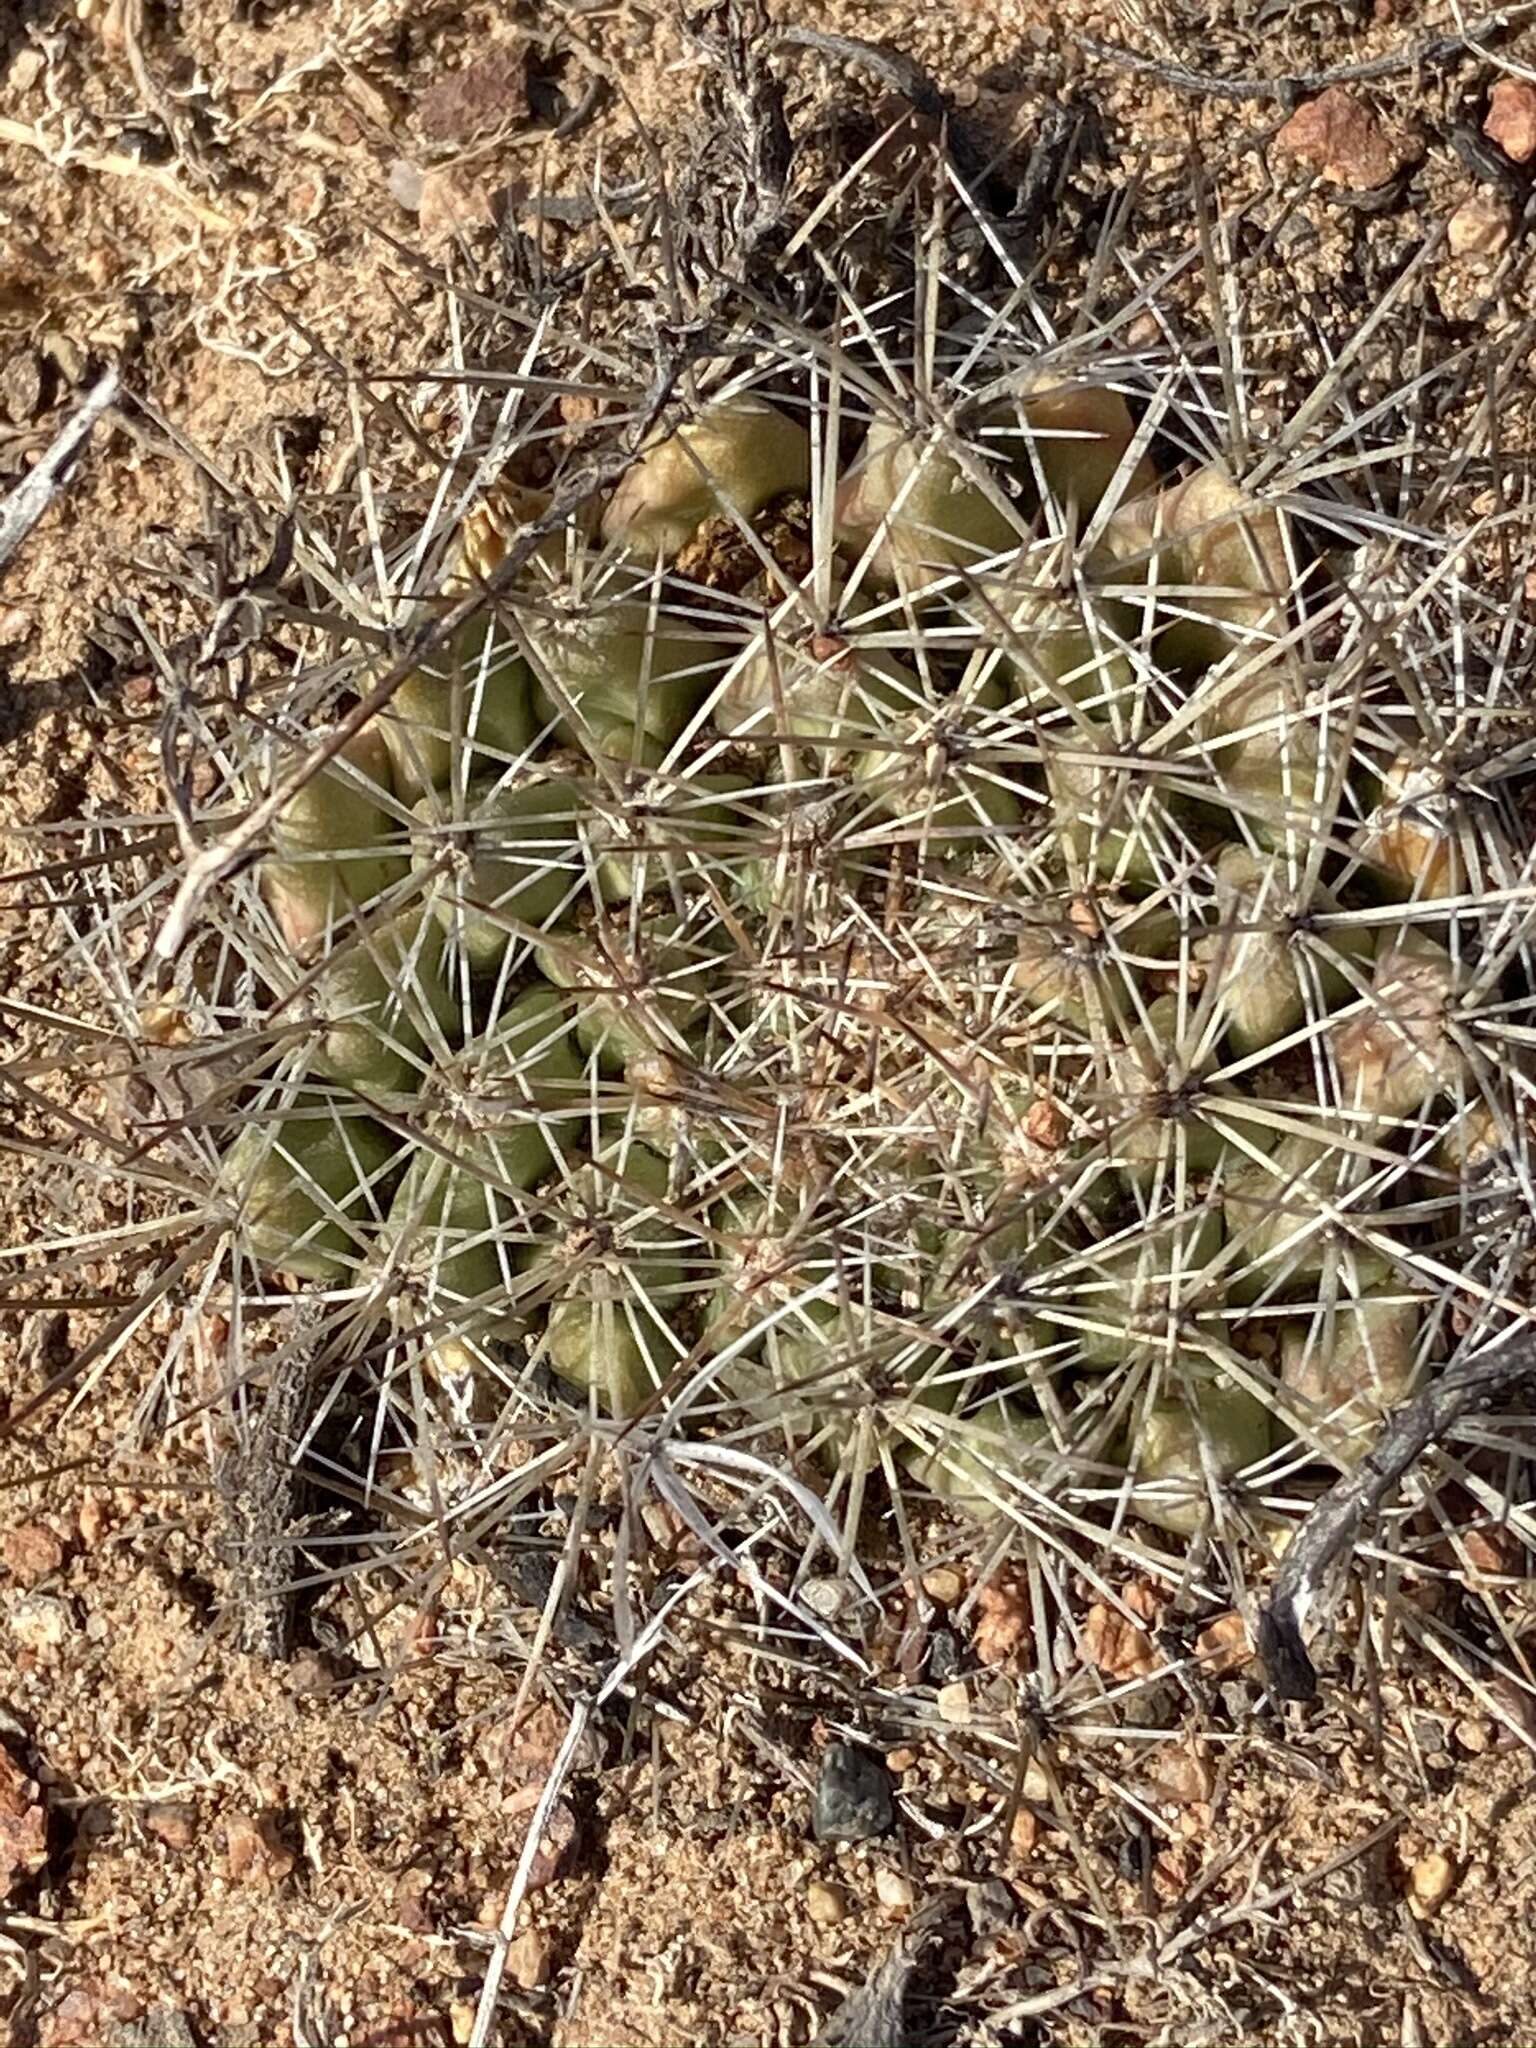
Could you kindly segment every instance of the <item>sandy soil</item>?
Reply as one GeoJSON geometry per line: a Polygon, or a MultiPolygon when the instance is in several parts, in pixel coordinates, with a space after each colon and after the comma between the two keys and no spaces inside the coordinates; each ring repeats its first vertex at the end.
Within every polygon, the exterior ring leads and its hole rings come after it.
{"type": "MultiPolygon", "coordinates": [[[[751,1602],[720,1588],[691,1596],[643,1686],[595,1709],[536,1860],[493,2039],[563,2048],[805,2042],[904,1935],[914,1957],[911,2038],[1001,2044],[1225,2040],[1452,2045],[1517,2037],[1536,1996],[1536,1779],[1523,1694],[1467,1685],[1399,1629],[1386,1670],[1342,1654],[1322,1708],[1275,1714],[1231,1624],[1135,1588],[1121,1635],[1085,1637],[1080,1691],[1040,1723],[1006,1592],[972,1601],[971,1560],[948,1561],[938,1532],[925,1594],[887,1559],[871,1686],[754,1655],[751,1602]],[[807,1823],[818,1758],[846,1734],[885,1754],[899,1789],[899,1827],[875,1845],[818,1846],[807,1823]],[[969,1686],[964,1715],[939,1710],[940,1656],[969,1686]]],[[[110,1164],[111,1088],[102,1076],[21,1067],[46,1033],[54,927],[27,872],[80,820],[160,810],[152,636],[185,630],[170,565],[198,534],[256,548],[209,477],[270,503],[282,478],[337,496],[358,489],[346,384],[441,362],[451,338],[441,273],[492,291],[511,277],[496,219],[531,229],[534,194],[620,188],[687,153],[700,67],[668,8],[195,0],[161,10],[130,0],[0,1],[0,491],[36,459],[99,366],[117,361],[139,406],[114,420],[0,583],[0,821],[6,832],[4,1059],[30,1092],[7,1092],[2,1237],[16,1247],[58,1230],[59,1149],[110,1164]]],[[[424,1577],[336,1579],[311,1597],[294,1654],[264,1659],[239,1647],[213,1409],[165,1436],[140,1420],[173,1320],[158,1313],[59,1398],[33,1401],[104,1332],[143,1274],[122,1237],[75,1262],[66,1307],[0,1316],[0,1398],[14,1425],[0,1445],[0,1992],[19,2048],[262,2048],[279,2039],[372,2048],[469,2041],[493,1930],[571,1709],[606,1669],[605,1557],[595,1548],[528,1697],[518,1693],[548,1581],[456,1558],[424,1577]]],[[[990,0],[945,9],[787,0],[778,18],[882,40],[918,59],[1006,163],[1062,104],[1095,124],[1068,203],[1085,209],[1138,182],[1150,250],[1190,245],[1192,151],[1212,193],[1272,241],[1251,272],[1250,326],[1274,332],[1276,375],[1292,398],[1382,293],[1404,254],[1475,200],[1494,221],[1523,181],[1480,132],[1493,79],[1536,49],[1531,30],[1357,88],[1395,177],[1391,205],[1363,204],[1349,172],[1315,178],[1274,143],[1291,109],[1277,96],[1225,99],[1091,55],[1094,35],[1222,76],[1294,77],[1403,52],[1444,29],[1443,11],[1417,5],[1109,9],[990,0]]],[[[1438,258],[1418,327],[1386,346],[1461,347],[1471,322],[1502,347],[1522,314],[1489,231],[1438,258]]],[[[819,144],[887,93],[863,70],[787,52],[792,123],[819,144]]],[[[132,1220],[108,1173],[69,1183],[83,1234],[132,1220]]],[[[1528,1557],[1512,1549],[1481,1560],[1518,1618],[1528,1557]]],[[[224,1333],[210,1326],[196,1368],[220,1385],[224,1333]]],[[[1518,381],[1506,394],[1513,447],[1532,401],[1518,381]]],[[[655,1527],[657,1561],[688,1557],[677,1528],[655,1527]]],[[[530,1534],[558,1557],[560,1518],[530,1534]]]]}

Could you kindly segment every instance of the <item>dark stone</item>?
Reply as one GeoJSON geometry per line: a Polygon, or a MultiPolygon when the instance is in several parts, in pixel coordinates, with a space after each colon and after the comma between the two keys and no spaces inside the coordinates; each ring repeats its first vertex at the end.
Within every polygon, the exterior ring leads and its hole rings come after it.
{"type": "Polygon", "coordinates": [[[952,1631],[940,1628],[933,1631],[929,1640],[927,1664],[927,1677],[936,1687],[946,1684],[959,1673],[963,1660],[959,1640],[952,1631]]]}
{"type": "Polygon", "coordinates": [[[1011,1924],[1017,1916],[1017,1900],[1008,1885],[997,1878],[969,1885],[965,1895],[966,1911],[973,1933],[978,1940],[985,1940],[1011,1924]]]}
{"type": "Polygon", "coordinates": [[[1176,1725],[1181,1713],[1182,1697],[1177,1687],[1169,1681],[1155,1681],[1139,1686],[1116,1703],[1123,1726],[1144,1729],[1166,1729],[1176,1725]]]}
{"type": "Polygon", "coordinates": [[[1218,1688],[1218,1695],[1225,1713],[1234,1726],[1242,1726],[1253,1713],[1257,1697],[1257,1688],[1243,1679],[1229,1679],[1222,1682],[1218,1688]]]}
{"type": "Polygon", "coordinates": [[[821,1842],[856,1842],[885,1836],[895,1823],[891,1776],[882,1760],[851,1744],[831,1744],[823,1758],[812,1805],[812,1833],[821,1842]]]}

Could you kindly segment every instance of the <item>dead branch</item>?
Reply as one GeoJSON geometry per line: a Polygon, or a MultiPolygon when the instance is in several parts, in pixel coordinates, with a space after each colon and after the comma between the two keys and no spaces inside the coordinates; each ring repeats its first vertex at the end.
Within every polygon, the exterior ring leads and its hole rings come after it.
{"type": "Polygon", "coordinates": [[[1433,1445],[1444,1440],[1464,1416],[1493,1408],[1536,1372],[1536,1329],[1523,1321],[1502,1334],[1492,1346],[1465,1357],[1445,1370],[1385,1427],[1372,1451],[1314,1506],[1288,1550],[1259,1623],[1259,1650],[1272,1689],[1283,1700],[1311,1700],[1318,1691],[1317,1674],[1301,1635],[1330,1566],[1349,1547],[1412,1465],[1433,1445]]]}
{"type": "Polygon", "coordinates": [[[11,559],[65,483],[97,420],[112,406],[119,392],[119,375],[114,365],[101,376],[44,455],[0,505],[0,569],[11,559]]]}
{"type": "Polygon", "coordinates": [[[1520,4],[1479,19],[1457,33],[1425,38],[1398,52],[1320,72],[1278,78],[1228,77],[1199,71],[1132,50],[1116,42],[1085,35],[1073,36],[1078,46],[1088,54],[1123,70],[1151,76],[1177,90],[1238,100],[1274,99],[1285,102],[1338,85],[1370,82],[1421,69],[1441,68],[1536,17],[1536,4],[1520,4]]]}

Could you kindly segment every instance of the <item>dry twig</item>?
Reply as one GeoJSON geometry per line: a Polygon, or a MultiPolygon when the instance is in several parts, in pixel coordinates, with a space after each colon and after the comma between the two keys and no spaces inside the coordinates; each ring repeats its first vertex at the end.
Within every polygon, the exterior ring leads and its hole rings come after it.
{"type": "Polygon", "coordinates": [[[1272,1687],[1282,1699],[1309,1700],[1317,1694],[1317,1674],[1300,1635],[1328,1570],[1419,1457],[1446,1436],[1466,1415],[1491,1409],[1536,1371],[1536,1343],[1529,1326],[1523,1322],[1504,1334],[1492,1347],[1459,1360],[1405,1407],[1383,1431],[1372,1451],[1315,1506],[1289,1548],[1260,1621],[1259,1648],[1272,1687]]]}
{"type": "Polygon", "coordinates": [[[1074,35],[1076,44],[1088,54],[1124,70],[1152,76],[1178,90],[1238,100],[1274,99],[1285,102],[1335,86],[1371,82],[1418,70],[1443,67],[1536,17],[1536,6],[1523,4],[1483,17],[1455,34],[1424,38],[1402,51],[1319,72],[1278,78],[1230,77],[1200,71],[1135,51],[1113,41],[1086,35],[1074,35]]]}

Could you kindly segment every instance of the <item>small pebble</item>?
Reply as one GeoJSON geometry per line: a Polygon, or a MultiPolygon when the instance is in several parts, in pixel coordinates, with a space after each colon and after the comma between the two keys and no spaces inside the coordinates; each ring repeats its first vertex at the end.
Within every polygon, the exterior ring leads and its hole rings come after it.
{"type": "Polygon", "coordinates": [[[18,645],[30,636],[32,629],[32,615],[26,608],[18,605],[0,606],[0,648],[18,645]]]}
{"type": "Polygon", "coordinates": [[[963,1596],[965,1583],[961,1575],[954,1567],[936,1567],[923,1575],[922,1586],[925,1593],[939,1605],[950,1607],[956,1605],[963,1596]]]}
{"type": "Polygon", "coordinates": [[[1522,79],[1505,78],[1492,85],[1489,96],[1489,110],[1483,125],[1483,132],[1515,163],[1526,164],[1536,157],[1536,86],[1522,79]]]}
{"type": "Polygon", "coordinates": [[[1336,184],[1351,190],[1371,190],[1389,183],[1406,159],[1367,103],[1336,85],[1299,107],[1276,133],[1275,148],[1297,157],[1336,184]]]}
{"type": "Polygon", "coordinates": [[[911,1881],[900,1872],[887,1866],[878,1866],[875,1872],[875,1887],[877,1899],[882,1907],[894,1911],[909,1911],[914,1901],[915,1893],[911,1881]]]}
{"type": "Polygon", "coordinates": [[[1223,1682],[1218,1689],[1218,1695],[1229,1720],[1235,1725],[1242,1726],[1252,1712],[1256,1695],[1252,1685],[1240,1679],[1230,1679],[1223,1682]]]}
{"type": "Polygon", "coordinates": [[[1497,257],[1508,244],[1513,228],[1513,212],[1500,194],[1490,189],[1480,189],[1460,205],[1451,216],[1447,228],[1447,242],[1453,256],[1462,260],[1487,260],[1497,257]]]}
{"type": "Polygon", "coordinates": [[[1038,1841],[1040,1830],[1039,1818],[1029,1808],[1020,1808],[1013,1818],[1010,1829],[1010,1849],[1014,1855],[1022,1860],[1031,1855],[1038,1841]]]}
{"type": "Polygon", "coordinates": [[[974,1935],[981,1940],[986,1939],[1011,1923],[1017,1915],[1017,1901],[1013,1892],[1006,1884],[995,1878],[968,1886],[965,1897],[966,1910],[974,1935]]]}
{"type": "Polygon", "coordinates": [[[450,2033],[457,2048],[466,2048],[473,2036],[476,2019],[476,2004],[469,2000],[457,2000],[450,2005],[449,2014],[450,2033]]]}
{"type": "Polygon", "coordinates": [[[845,1581],[835,1576],[822,1576],[806,1580],[799,1588],[799,1598],[812,1614],[824,1621],[833,1621],[845,1610],[848,1598],[848,1589],[845,1581]]]}
{"type": "Polygon", "coordinates": [[[264,1812],[253,1816],[234,1812],[225,1822],[225,1860],[228,1877],[236,1884],[250,1883],[269,1888],[278,1885],[293,1872],[297,1858],[284,1841],[275,1814],[264,1812]]]}
{"type": "Polygon", "coordinates": [[[834,1742],[824,1754],[813,1799],[812,1830],[816,1840],[826,1842],[857,1842],[887,1835],[894,1824],[895,1815],[890,1776],[882,1759],[850,1744],[834,1742]]]}
{"type": "Polygon", "coordinates": [[[146,1831],[176,1851],[183,1851],[191,1847],[196,1833],[196,1809],[190,1801],[156,1801],[142,1810],[141,1818],[146,1831]]]}
{"type": "Polygon", "coordinates": [[[1468,1754],[1475,1755],[1483,1754],[1491,1747],[1492,1733],[1487,1722],[1471,1717],[1462,1717],[1454,1726],[1453,1735],[1458,1747],[1468,1754]]]}
{"type": "Polygon", "coordinates": [[[953,1631],[946,1629],[936,1629],[929,1638],[927,1674],[935,1685],[943,1685],[951,1679],[959,1668],[962,1660],[959,1643],[953,1631]]]}
{"type": "Polygon", "coordinates": [[[941,1719],[947,1724],[953,1726],[968,1726],[972,1717],[972,1706],[969,1688],[965,1680],[956,1680],[939,1688],[936,1697],[936,1705],[941,1719]]]}
{"type": "Polygon", "coordinates": [[[1038,1758],[1031,1758],[1026,1766],[1022,1784],[1023,1795],[1028,1799],[1041,1803],[1048,1803],[1051,1798],[1051,1781],[1043,1765],[1038,1758]]]}
{"type": "Polygon", "coordinates": [[[1171,1728],[1178,1722],[1182,1709],[1182,1696],[1174,1685],[1166,1681],[1157,1681],[1134,1688],[1116,1703],[1124,1726],[1150,1730],[1171,1728]]]}
{"type": "Polygon", "coordinates": [[[901,1747],[888,1752],[886,1759],[887,1766],[891,1772],[900,1775],[914,1768],[918,1760],[918,1751],[909,1747],[901,1747]]]}
{"type": "Polygon", "coordinates": [[[21,424],[31,421],[43,407],[45,386],[44,369],[41,359],[31,351],[18,350],[0,372],[0,408],[11,422],[21,424]]]}
{"type": "Polygon", "coordinates": [[[1434,1851],[1419,1859],[1413,1866],[1409,1879],[1410,1906],[1416,1917],[1425,1918],[1437,1911],[1453,1889],[1456,1879],[1455,1866],[1451,1858],[1442,1852],[1434,1851]]]}
{"type": "Polygon", "coordinates": [[[11,1609],[10,1618],[12,1633],[21,1646],[38,1654],[61,1648],[72,1627],[72,1619],[66,1603],[56,1597],[42,1594],[28,1594],[17,1599],[11,1609]]]}
{"type": "Polygon", "coordinates": [[[848,1916],[846,1896],[840,1887],[813,1878],[806,1886],[806,1910],[813,1923],[819,1926],[837,1926],[848,1916]]]}
{"type": "Polygon", "coordinates": [[[398,159],[390,165],[387,182],[390,195],[404,211],[416,213],[420,210],[425,176],[417,166],[404,159],[398,159]]]}
{"type": "Polygon", "coordinates": [[[548,1943],[543,1935],[532,1929],[526,1929],[510,1942],[506,1951],[508,1972],[520,1989],[527,1991],[539,1989],[548,1981],[550,1966],[548,1943]]]}
{"type": "Polygon", "coordinates": [[[61,1568],[64,1556],[63,1547],[55,1533],[41,1523],[24,1523],[10,1529],[0,1541],[0,1555],[7,1570],[24,1585],[31,1585],[61,1568]]]}

